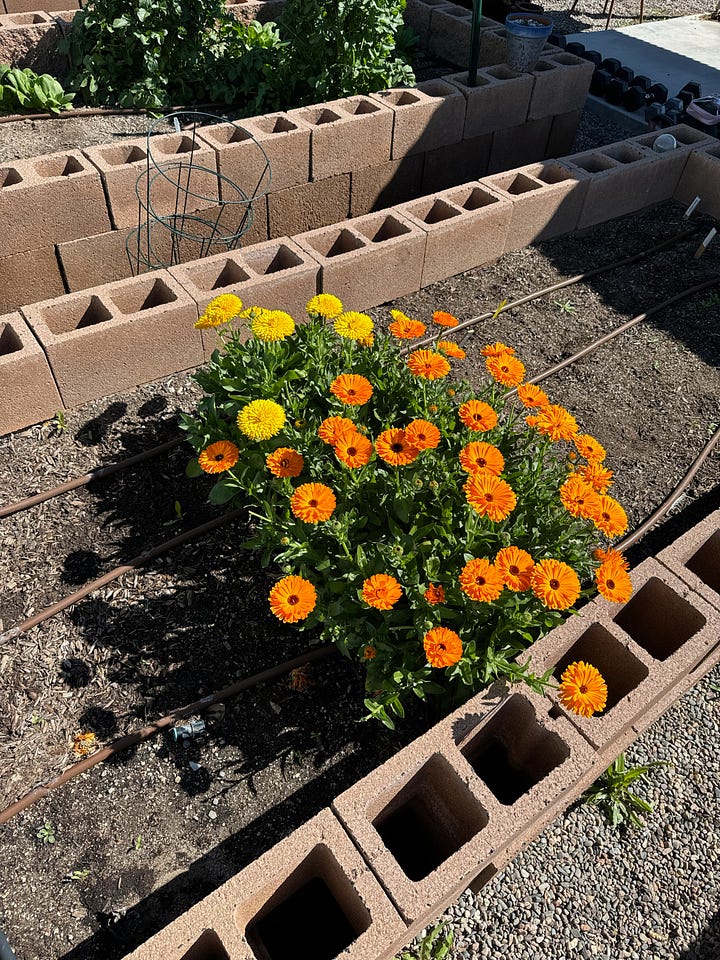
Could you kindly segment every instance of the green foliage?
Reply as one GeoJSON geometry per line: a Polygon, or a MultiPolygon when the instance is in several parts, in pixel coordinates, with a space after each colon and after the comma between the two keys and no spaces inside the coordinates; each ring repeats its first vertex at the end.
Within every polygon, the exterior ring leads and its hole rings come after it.
{"type": "Polygon", "coordinates": [[[0,64],[0,113],[12,113],[20,111],[37,110],[45,112],[56,113],[69,108],[75,94],[66,94],[61,84],[49,74],[38,75],[28,68],[22,69],[0,64]]]}
{"type": "Polygon", "coordinates": [[[54,844],[56,841],[55,826],[49,821],[45,821],[38,829],[35,837],[43,843],[50,844],[54,844]]]}
{"type": "Polygon", "coordinates": [[[418,945],[416,953],[405,950],[395,960],[446,960],[450,957],[454,939],[453,931],[447,929],[445,924],[441,922],[430,930],[418,945]]]}
{"type": "Polygon", "coordinates": [[[625,761],[625,755],[623,752],[590,788],[585,791],[583,798],[587,803],[599,806],[612,826],[643,826],[644,822],[639,813],[650,813],[653,809],[653,805],[636,795],[630,788],[633,783],[655,767],[668,764],[659,761],[643,766],[628,768],[625,761]]]}

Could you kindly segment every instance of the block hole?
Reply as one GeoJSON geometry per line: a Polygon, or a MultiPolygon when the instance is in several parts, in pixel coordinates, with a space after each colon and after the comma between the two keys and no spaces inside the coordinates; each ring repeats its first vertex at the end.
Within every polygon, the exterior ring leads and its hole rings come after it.
{"type": "Polygon", "coordinates": [[[501,64],[485,69],[485,72],[492,77],[499,80],[510,80],[516,78],[521,75],[504,64],[501,64]]]}
{"type": "Polygon", "coordinates": [[[702,629],[706,623],[704,616],[669,586],[656,577],[652,577],[631,598],[614,618],[615,622],[656,660],[664,661],[682,647],[684,643],[702,629]]]}
{"type": "Polygon", "coordinates": [[[17,170],[13,168],[0,168],[0,188],[12,186],[22,182],[23,178],[17,170]]]}
{"type": "Polygon", "coordinates": [[[101,155],[105,162],[111,165],[116,166],[133,163],[147,159],[147,152],[137,145],[117,145],[101,151],[101,155]]]}
{"type": "Polygon", "coordinates": [[[530,192],[534,190],[541,189],[541,185],[529,177],[523,174],[517,174],[506,188],[507,192],[513,195],[519,195],[530,192]]]}
{"type": "Polygon", "coordinates": [[[548,61],[543,61],[541,60],[536,64],[534,72],[546,72],[551,71],[557,68],[556,64],[552,63],[548,61]]]}
{"type": "Polygon", "coordinates": [[[457,89],[439,80],[432,80],[422,83],[419,88],[422,92],[431,97],[438,98],[444,98],[452,94],[457,93],[457,89]]]}
{"type": "Polygon", "coordinates": [[[571,646],[554,667],[553,676],[559,682],[565,670],[572,662],[583,661],[596,667],[606,681],[608,694],[605,710],[594,716],[605,716],[648,676],[648,668],[642,663],[606,629],[596,622],[590,626],[571,646]]]}
{"type": "Polygon", "coordinates": [[[270,899],[250,921],[245,930],[245,936],[257,960],[332,960],[343,952],[363,933],[370,927],[371,917],[349,879],[344,873],[328,847],[319,843],[282,884],[270,899]]]}
{"type": "Polygon", "coordinates": [[[364,242],[358,237],[348,230],[343,228],[336,236],[334,233],[324,236],[314,237],[311,242],[312,246],[324,257],[330,258],[348,253],[361,248],[365,246],[364,242]]]}
{"type": "Polygon", "coordinates": [[[301,265],[303,261],[295,252],[282,243],[276,250],[255,251],[249,250],[245,255],[248,263],[258,274],[265,275],[275,273],[301,265]]]}
{"type": "Polygon", "coordinates": [[[236,262],[230,258],[222,262],[199,264],[197,268],[190,271],[191,278],[199,289],[208,291],[220,289],[241,283],[250,279],[250,275],[236,262]]]}
{"type": "Polygon", "coordinates": [[[255,119],[255,124],[264,132],[270,134],[277,134],[295,131],[299,129],[297,125],[291,121],[288,117],[281,116],[277,117],[268,116],[255,119]]]}
{"type": "Polygon", "coordinates": [[[720,593],[720,530],[717,530],[687,562],[685,566],[714,591],[720,593]]]}
{"type": "Polygon", "coordinates": [[[528,792],[569,757],[570,749],[556,733],[544,729],[537,721],[532,705],[516,693],[492,716],[460,750],[480,778],[503,805],[511,805],[528,792]]]}
{"type": "Polygon", "coordinates": [[[458,19],[465,20],[472,20],[472,16],[470,12],[466,10],[454,8],[446,11],[442,11],[444,14],[458,19]]]}
{"type": "Polygon", "coordinates": [[[380,109],[379,105],[368,100],[361,99],[357,101],[351,100],[350,99],[344,107],[345,110],[352,115],[362,115],[371,114],[379,111],[380,109]]]}
{"type": "Polygon", "coordinates": [[[85,169],[82,164],[77,158],[70,156],[58,156],[36,161],[35,165],[35,169],[39,176],[45,178],[62,177],[81,172],[85,169]]]}
{"type": "Polygon", "coordinates": [[[474,88],[469,86],[469,74],[463,74],[452,77],[463,86],[470,90],[488,85],[492,82],[478,73],[475,86],[474,88]]]}
{"type": "Polygon", "coordinates": [[[26,13],[14,14],[9,18],[11,23],[17,25],[28,25],[48,22],[47,19],[40,13],[35,12],[31,13],[26,13]]]}
{"type": "Polygon", "coordinates": [[[132,314],[173,302],[177,300],[177,296],[162,279],[139,281],[135,284],[113,291],[112,296],[113,301],[123,314],[132,314]]]}
{"type": "Polygon", "coordinates": [[[433,202],[424,212],[419,214],[420,218],[427,224],[434,224],[460,216],[460,211],[443,200],[439,199],[433,202]]]}
{"type": "Polygon", "coordinates": [[[395,106],[400,106],[411,105],[420,102],[420,98],[413,94],[406,91],[388,91],[380,94],[386,99],[395,106]]]}
{"type": "Polygon", "coordinates": [[[703,154],[711,156],[715,158],[720,158],[720,146],[703,150],[703,154]]]}
{"type": "Polygon", "coordinates": [[[414,882],[424,879],[482,830],[488,823],[487,813],[442,755],[434,754],[395,796],[388,800],[382,798],[374,803],[369,812],[373,825],[407,877],[414,882]]]}
{"type": "Polygon", "coordinates": [[[303,114],[303,118],[313,125],[321,125],[334,122],[341,119],[340,115],[329,109],[325,108],[307,109],[303,114]]]}
{"type": "Polygon", "coordinates": [[[548,184],[554,184],[563,182],[574,179],[571,172],[558,165],[554,164],[543,163],[537,171],[533,170],[533,176],[537,179],[548,184]]]}
{"type": "Polygon", "coordinates": [[[617,164],[607,155],[592,154],[587,156],[576,158],[572,161],[575,165],[590,173],[600,173],[615,168],[617,164]]]}
{"type": "Polygon", "coordinates": [[[575,55],[564,53],[553,55],[553,59],[556,63],[567,66],[576,66],[582,64],[584,61],[580,58],[573,56],[575,55]]]}
{"type": "Polygon", "coordinates": [[[203,933],[187,952],[179,960],[229,960],[229,956],[218,936],[213,930],[207,929],[203,933]]]}
{"type": "Polygon", "coordinates": [[[57,304],[43,313],[43,318],[53,334],[58,335],[100,324],[113,318],[109,309],[97,295],[93,295],[62,304],[57,304]]]}
{"type": "Polygon", "coordinates": [[[369,225],[360,231],[373,242],[379,242],[406,235],[411,232],[410,227],[392,216],[387,216],[379,227],[369,225]]]}
{"type": "Polygon", "coordinates": [[[498,198],[488,192],[477,187],[475,187],[467,191],[452,194],[451,198],[454,203],[469,211],[480,209],[498,202],[498,198]]]}
{"type": "Polygon", "coordinates": [[[157,152],[167,155],[179,155],[199,150],[199,146],[192,137],[182,135],[178,137],[163,137],[162,140],[154,141],[154,146],[157,152]]]}
{"type": "Polygon", "coordinates": [[[251,134],[246,130],[240,127],[230,124],[226,126],[222,126],[212,131],[211,135],[214,140],[221,144],[228,145],[234,143],[244,142],[252,139],[251,134]]]}
{"type": "Polygon", "coordinates": [[[642,159],[642,155],[636,150],[625,144],[616,144],[603,149],[603,154],[623,164],[630,164],[642,159]]]}
{"type": "Polygon", "coordinates": [[[5,324],[0,329],[0,356],[4,356],[22,350],[22,342],[17,332],[9,324],[5,324]]]}
{"type": "Polygon", "coordinates": [[[557,705],[553,705],[548,711],[548,717],[551,719],[556,720],[563,716],[563,712],[561,708],[557,705]]]}

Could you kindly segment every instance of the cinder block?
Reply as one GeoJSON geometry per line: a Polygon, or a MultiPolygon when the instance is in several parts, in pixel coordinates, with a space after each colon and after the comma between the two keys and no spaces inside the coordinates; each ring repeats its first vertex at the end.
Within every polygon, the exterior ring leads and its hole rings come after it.
{"type": "MultiPolygon", "coordinates": [[[[40,0],[4,0],[7,13],[10,14],[36,11],[40,0]]],[[[41,5],[41,9],[46,12],[63,11],[74,8],[76,9],[80,7],[79,0],[42,0],[41,5]]]]}
{"type": "MultiPolygon", "coordinates": [[[[284,310],[300,321],[305,317],[305,305],[320,289],[320,263],[292,240],[286,237],[280,239],[207,258],[201,261],[171,268],[170,273],[179,282],[196,304],[198,317],[212,299],[222,293],[235,293],[246,307],[253,306],[284,310]]],[[[217,332],[210,329],[201,331],[204,357],[208,360],[219,344],[217,332]]]]}
{"type": "Polygon", "coordinates": [[[488,169],[489,173],[495,173],[507,170],[544,159],[547,152],[547,145],[552,124],[552,117],[539,120],[527,121],[519,126],[498,130],[494,134],[488,169]]]}
{"type": "Polygon", "coordinates": [[[310,127],[298,117],[291,118],[285,113],[277,113],[242,120],[242,124],[226,123],[202,127],[202,138],[212,145],[216,153],[222,199],[235,199],[236,193],[232,188],[226,189],[225,178],[237,185],[250,197],[258,194],[285,189],[310,180],[310,127]]]}
{"type": "Polygon", "coordinates": [[[442,79],[425,81],[412,89],[392,88],[371,96],[391,108],[394,114],[392,153],[393,159],[436,149],[460,142],[463,136],[466,107],[465,100],[456,87],[442,79]]]}
{"type": "Polygon", "coordinates": [[[35,50],[49,31],[56,32],[50,17],[45,12],[37,11],[28,13],[0,14],[0,63],[15,67],[30,67],[34,69],[33,64],[37,62],[35,50]]]}
{"type": "Polygon", "coordinates": [[[419,38],[421,46],[426,48],[429,38],[430,20],[433,10],[438,7],[445,7],[449,5],[448,0],[407,0],[407,4],[403,15],[405,24],[416,32],[419,38]]]}
{"type": "Polygon", "coordinates": [[[54,246],[50,245],[39,249],[16,253],[6,257],[0,257],[0,312],[5,313],[35,301],[40,289],[43,296],[60,296],[66,292],[60,272],[54,246]]]}
{"type": "Polygon", "coordinates": [[[422,280],[423,286],[494,261],[503,253],[512,208],[511,204],[487,187],[472,183],[439,193],[398,207],[401,213],[427,233],[427,238],[422,280]]]}
{"type": "Polygon", "coordinates": [[[469,86],[467,73],[454,74],[447,79],[459,88],[467,100],[467,110],[463,137],[468,139],[507,128],[513,128],[525,123],[533,87],[533,75],[514,72],[504,63],[478,70],[476,86],[469,86]]]}
{"type": "Polygon", "coordinates": [[[700,212],[716,217],[720,217],[720,189],[718,189],[718,178],[720,174],[720,144],[711,147],[694,150],[690,155],[674,194],[674,198],[684,204],[690,204],[697,196],[701,196],[700,212]]]}
{"type": "Polygon", "coordinates": [[[505,252],[521,249],[536,241],[572,232],[577,225],[587,187],[587,177],[583,177],[579,171],[573,170],[553,161],[543,162],[492,175],[483,181],[512,203],[512,212],[505,245],[505,252]]]}
{"type": "Polygon", "coordinates": [[[349,216],[350,202],[350,174],[343,174],[329,179],[296,186],[282,191],[274,192],[269,195],[269,232],[271,238],[298,234],[344,220],[349,216]]]}
{"type": "Polygon", "coordinates": [[[352,960],[390,960],[389,945],[406,936],[406,926],[332,812],[325,809],[128,956],[127,960],[261,960],[287,960],[295,955],[297,942],[313,946],[317,958],[352,960]]]}
{"type": "Polygon", "coordinates": [[[15,161],[0,168],[0,248],[4,251],[23,252],[54,243],[104,232],[111,228],[100,175],[79,151],[66,151],[34,158],[15,161]]]}
{"type": "Polygon", "coordinates": [[[346,309],[367,309],[420,290],[423,268],[426,233],[395,210],[389,210],[341,223],[296,237],[297,243],[321,264],[321,286],[324,291],[333,293],[341,299],[346,309]]]}
{"type": "Polygon", "coordinates": [[[83,153],[103,176],[114,227],[135,226],[148,220],[148,209],[158,217],[191,212],[216,204],[219,198],[215,151],[199,137],[183,132],[153,136],[151,140],[152,158],[147,158],[148,138],[134,138],[115,144],[106,144],[84,149],[83,153]]]}
{"type": "Polygon", "coordinates": [[[57,248],[70,293],[75,292],[133,276],[136,261],[133,248],[128,251],[127,242],[129,231],[124,229],[61,243],[57,248]]]}
{"type": "Polygon", "coordinates": [[[657,559],[681,579],[706,601],[720,610],[720,510],[717,510],[659,553],[657,559]]]}
{"type": "Polygon", "coordinates": [[[493,138],[493,134],[486,134],[475,138],[461,141],[426,153],[423,175],[423,193],[436,192],[482,178],[487,172],[493,138]]]}
{"type": "Polygon", "coordinates": [[[263,5],[262,0],[238,0],[238,2],[227,4],[227,10],[240,21],[244,23],[255,21],[263,5]]]}
{"type": "Polygon", "coordinates": [[[558,52],[543,57],[539,60],[533,73],[534,83],[528,113],[528,120],[540,119],[583,109],[594,69],[594,64],[565,52],[558,52]]]}
{"type": "Polygon", "coordinates": [[[583,110],[578,110],[556,115],[552,119],[552,123],[545,153],[548,158],[560,158],[572,152],[575,142],[577,130],[583,110]]]}
{"type": "Polygon", "coordinates": [[[261,6],[256,16],[256,20],[261,23],[272,22],[276,21],[281,14],[286,4],[286,0],[261,0],[261,6]]]}
{"type": "Polygon", "coordinates": [[[83,293],[72,294],[24,308],[22,312],[46,352],[65,407],[71,408],[92,400],[139,385],[200,364],[203,360],[200,332],[192,327],[198,315],[196,305],[178,283],[165,271],[157,271],[147,275],[117,282],[83,293]]]}
{"type": "Polygon", "coordinates": [[[470,40],[472,28],[472,12],[463,7],[450,3],[445,6],[436,6],[431,12],[428,40],[428,50],[432,55],[459,66],[466,66],[469,60],[470,52],[470,40]]]}
{"type": "Polygon", "coordinates": [[[391,159],[393,112],[381,102],[366,96],[353,96],[326,103],[290,110],[287,115],[292,120],[299,119],[311,127],[311,177],[313,181],[320,181],[368,166],[376,166],[391,159]],[[358,150],[358,144],[362,144],[362,149],[358,150]]]}
{"type": "Polygon", "coordinates": [[[12,313],[0,317],[0,434],[4,435],[50,418],[62,407],[62,402],[45,355],[19,313],[12,313]]]}
{"type": "Polygon", "coordinates": [[[396,160],[389,161],[376,167],[369,167],[351,173],[351,186],[350,213],[353,218],[406,201],[419,195],[422,188],[422,178],[424,159],[423,155],[414,155],[396,160]]]}

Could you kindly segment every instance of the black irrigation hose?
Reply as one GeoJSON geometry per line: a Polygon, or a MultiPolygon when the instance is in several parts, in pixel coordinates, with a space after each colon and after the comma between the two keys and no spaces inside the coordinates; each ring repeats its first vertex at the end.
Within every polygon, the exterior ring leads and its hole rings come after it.
{"type": "MultiPolygon", "coordinates": [[[[73,108],[56,113],[43,113],[13,114],[5,116],[0,116],[0,123],[22,122],[28,120],[46,120],[71,119],[75,117],[141,115],[157,116],[158,111],[150,108],[73,108]]],[[[160,108],[164,112],[170,113],[181,112],[193,112],[208,108],[227,107],[228,104],[210,103],[193,106],[179,106],[160,108]]]]}

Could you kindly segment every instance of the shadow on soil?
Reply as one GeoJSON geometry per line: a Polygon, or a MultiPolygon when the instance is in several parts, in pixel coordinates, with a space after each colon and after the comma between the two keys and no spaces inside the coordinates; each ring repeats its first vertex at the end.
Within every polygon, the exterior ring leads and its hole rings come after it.
{"type": "Polygon", "coordinates": [[[720,910],[712,918],[708,925],[688,948],[678,955],[678,960],[716,960],[720,955],[720,910]]]}

